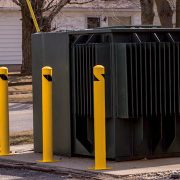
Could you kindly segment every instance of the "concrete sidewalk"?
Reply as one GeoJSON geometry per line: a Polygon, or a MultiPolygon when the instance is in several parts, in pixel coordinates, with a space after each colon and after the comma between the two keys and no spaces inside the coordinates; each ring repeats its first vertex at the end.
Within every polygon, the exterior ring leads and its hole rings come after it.
{"type": "Polygon", "coordinates": [[[32,131],[33,129],[33,106],[32,104],[24,103],[10,103],[9,106],[9,116],[10,134],[18,132],[27,131],[32,131]]]}
{"type": "Polygon", "coordinates": [[[163,159],[145,160],[132,161],[120,162],[108,161],[108,167],[110,167],[113,169],[97,172],[99,171],[93,171],[88,169],[94,165],[94,160],[90,158],[73,157],[69,158],[70,157],[54,156],[55,160],[59,160],[59,162],[53,163],[41,163],[36,160],[41,160],[42,156],[41,154],[35,153],[33,151],[33,144],[29,145],[13,146],[12,145],[11,150],[14,155],[15,152],[15,155],[9,156],[0,157],[0,162],[7,161],[16,162],[24,164],[28,164],[39,167],[44,167],[46,168],[59,170],[64,169],[73,171],[86,172],[95,173],[99,173],[110,176],[118,178],[127,176],[132,175],[143,174],[152,173],[156,173],[170,171],[176,171],[180,170],[180,158],[167,158],[163,159]]]}

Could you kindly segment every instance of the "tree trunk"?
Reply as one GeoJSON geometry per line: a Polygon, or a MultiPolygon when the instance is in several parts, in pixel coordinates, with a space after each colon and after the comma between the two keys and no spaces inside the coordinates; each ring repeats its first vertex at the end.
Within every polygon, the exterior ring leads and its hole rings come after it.
{"type": "Polygon", "coordinates": [[[152,25],[153,23],[154,18],[155,14],[153,8],[153,0],[140,0],[141,8],[141,17],[142,25],[152,25]]]}
{"type": "Polygon", "coordinates": [[[173,15],[173,11],[168,0],[155,0],[156,2],[157,7],[157,11],[159,16],[162,27],[173,27],[172,19],[173,15]]]}
{"type": "MultiPolygon", "coordinates": [[[[32,60],[31,39],[31,35],[36,32],[29,10],[25,1],[24,2],[21,7],[22,21],[22,62],[21,73],[24,74],[31,74],[32,72],[32,60]]],[[[51,24],[52,20],[45,16],[43,17],[42,13],[39,8],[36,15],[38,23],[42,32],[47,32],[51,31],[51,24]]]]}
{"type": "Polygon", "coordinates": [[[52,30],[51,23],[52,25],[52,20],[46,16],[42,17],[42,15],[40,19],[41,19],[41,23],[40,21],[39,23],[41,27],[41,31],[44,32],[50,32],[52,30]]]}
{"type": "MultiPolygon", "coordinates": [[[[21,8],[22,20],[22,62],[21,73],[26,74],[31,74],[32,72],[32,58],[31,51],[32,53],[31,46],[31,36],[35,31],[36,33],[35,28],[28,8],[26,0],[13,0],[13,2],[21,8]]],[[[31,0],[32,7],[36,16],[38,24],[40,28],[41,32],[48,32],[52,30],[51,26],[52,22],[55,17],[66,4],[70,2],[70,0],[63,0],[59,1],[55,0],[48,1],[44,0],[31,0]],[[44,12],[48,12],[49,14],[47,17],[44,12]],[[44,7],[45,5],[46,3],[46,8],[44,7]],[[52,4],[57,4],[55,5],[52,4]]]]}
{"type": "Polygon", "coordinates": [[[34,31],[35,30],[33,24],[31,17],[30,19],[30,14],[27,5],[24,3],[22,6],[21,10],[22,18],[22,62],[21,73],[26,74],[31,74],[32,72],[32,63],[31,46],[31,35],[34,31]]]}
{"type": "Polygon", "coordinates": [[[180,0],[176,0],[176,27],[180,27],[180,0]]]}

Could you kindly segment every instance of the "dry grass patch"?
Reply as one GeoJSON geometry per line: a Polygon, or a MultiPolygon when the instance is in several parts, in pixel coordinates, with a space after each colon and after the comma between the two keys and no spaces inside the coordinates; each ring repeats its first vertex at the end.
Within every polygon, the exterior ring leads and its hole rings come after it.
{"type": "Polygon", "coordinates": [[[32,76],[28,76],[28,75],[23,76],[19,74],[20,75],[14,75],[8,76],[8,79],[10,84],[13,83],[19,83],[32,82],[32,76]]]}
{"type": "Polygon", "coordinates": [[[21,131],[23,132],[19,132],[10,134],[10,145],[17,145],[28,144],[32,144],[33,142],[33,131],[21,131]]]}
{"type": "Polygon", "coordinates": [[[9,89],[9,102],[24,103],[32,103],[32,85],[22,85],[20,86],[10,86],[9,89]]]}
{"type": "Polygon", "coordinates": [[[18,103],[32,103],[32,76],[23,76],[19,74],[15,74],[17,75],[13,75],[9,76],[9,86],[8,90],[9,96],[9,102],[18,103]],[[27,84],[28,83],[30,84],[27,84]]]}

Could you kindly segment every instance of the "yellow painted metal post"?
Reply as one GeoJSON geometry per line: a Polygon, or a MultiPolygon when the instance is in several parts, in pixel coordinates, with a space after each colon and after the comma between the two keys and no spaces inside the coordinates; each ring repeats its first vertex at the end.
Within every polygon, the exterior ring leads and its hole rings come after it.
{"type": "Polygon", "coordinates": [[[43,130],[43,160],[40,162],[55,162],[55,160],[53,158],[53,129],[52,110],[52,69],[53,68],[45,66],[47,67],[42,68],[42,118],[43,124],[42,122],[43,130]]]}
{"type": "Polygon", "coordinates": [[[35,16],[32,6],[30,0],[26,0],[30,13],[33,20],[33,22],[37,32],[40,32],[40,29],[35,16]]]}
{"type": "Polygon", "coordinates": [[[106,166],[106,134],[105,115],[105,81],[104,77],[105,71],[104,67],[100,65],[96,65],[93,69],[94,77],[95,75],[94,86],[94,130],[95,150],[95,170],[103,170],[108,169],[106,166]]]}
{"type": "Polygon", "coordinates": [[[5,67],[1,67],[0,70],[0,156],[5,156],[10,154],[9,139],[9,117],[8,100],[8,69],[5,67]]]}

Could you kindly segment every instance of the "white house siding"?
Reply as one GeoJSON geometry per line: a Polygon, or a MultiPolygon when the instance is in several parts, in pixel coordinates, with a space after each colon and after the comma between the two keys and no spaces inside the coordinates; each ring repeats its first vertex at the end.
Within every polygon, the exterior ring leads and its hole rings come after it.
{"type": "Polygon", "coordinates": [[[85,27],[85,18],[81,15],[83,14],[75,13],[76,14],[72,13],[62,13],[56,17],[53,23],[53,27],[54,25],[57,29],[58,30],[71,30],[84,29],[85,27]]]}
{"type": "Polygon", "coordinates": [[[18,64],[22,64],[22,53],[21,48],[22,34],[21,30],[22,32],[20,17],[21,19],[20,12],[18,11],[14,11],[8,10],[10,11],[1,11],[0,14],[0,65],[18,64]]]}

